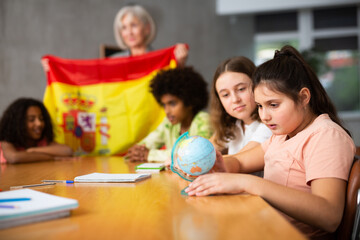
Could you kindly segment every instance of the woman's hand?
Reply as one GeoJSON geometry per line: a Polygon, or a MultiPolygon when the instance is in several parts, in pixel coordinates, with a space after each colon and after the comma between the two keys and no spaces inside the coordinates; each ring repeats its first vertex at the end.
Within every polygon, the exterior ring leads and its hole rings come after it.
{"type": "Polygon", "coordinates": [[[141,162],[147,161],[149,152],[149,149],[144,145],[134,145],[133,147],[129,148],[127,155],[126,153],[126,158],[127,158],[131,161],[143,161],[141,162]]]}
{"type": "Polygon", "coordinates": [[[187,45],[182,43],[178,43],[175,48],[174,50],[174,54],[179,67],[184,67],[188,56],[188,49],[187,45]]]}
{"type": "Polygon", "coordinates": [[[49,60],[47,59],[42,59],[41,62],[41,64],[45,73],[47,73],[50,69],[49,64],[49,60]]]}

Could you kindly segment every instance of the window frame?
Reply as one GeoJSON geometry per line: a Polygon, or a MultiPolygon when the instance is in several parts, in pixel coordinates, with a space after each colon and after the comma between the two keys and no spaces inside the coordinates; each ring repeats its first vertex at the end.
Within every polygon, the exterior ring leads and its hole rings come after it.
{"type": "MultiPolygon", "coordinates": [[[[254,39],[255,43],[264,43],[274,41],[285,41],[291,39],[298,39],[299,43],[298,51],[302,51],[313,48],[316,39],[326,38],[341,37],[357,36],[358,46],[358,50],[360,53],[360,4],[357,7],[357,26],[355,27],[332,28],[320,29],[314,29],[313,20],[314,22],[313,13],[314,9],[310,8],[306,9],[300,9],[297,11],[298,23],[298,29],[293,31],[289,31],[258,33],[254,33],[254,39]]],[[[353,111],[339,111],[339,114],[344,120],[349,119],[353,119],[355,118],[360,119],[360,111],[355,110],[353,111]]],[[[358,67],[360,70],[360,61],[358,61],[358,67]]],[[[360,84],[360,75],[359,73],[358,78],[360,84]]],[[[360,86],[358,90],[360,96],[360,86]]]]}

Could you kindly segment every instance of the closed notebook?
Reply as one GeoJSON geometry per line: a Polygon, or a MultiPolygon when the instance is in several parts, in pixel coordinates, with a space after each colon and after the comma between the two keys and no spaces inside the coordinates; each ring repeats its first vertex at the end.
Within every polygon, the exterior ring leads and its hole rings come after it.
{"type": "Polygon", "coordinates": [[[160,171],[165,169],[165,165],[162,163],[144,163],[135,167],[137,173],[138,172],[152,172],[152,173],[156,172],[160,172],[160,171]]]}
{"type": "Polygon", "coordinates": [[[131,174],[133,173],[127,174],[123,174],[103,173],[93,173],[89,174],[75,177],[74,182],[102,182],[100,183],[107,182],[113,183],[116,182],[120,183],[123,182],[135,182],[143,180],[147,178],[151,177],[151,174],[145,174],[147,173],[139,174],[131,174]]]}
{"type": "Polygon", "coordinates": [[[29,189],[22,189],[10,191],[0,192],[0,229],[2,229],[30,223],[70,216],[70,210],[74,209],[78,207],[78,201],[76,200],[57,196],[37,191],[29,189]]]}

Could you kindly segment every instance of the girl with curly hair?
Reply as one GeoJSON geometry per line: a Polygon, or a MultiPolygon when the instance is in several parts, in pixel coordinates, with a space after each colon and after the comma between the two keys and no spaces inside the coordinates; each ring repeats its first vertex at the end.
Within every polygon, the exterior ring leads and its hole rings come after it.
{"type": "Polygon", "coordinates": [[[166,117],[160,125],[137,145],[135,145],[128,150],[127,157],[132,161],[165,161],[169,162],[172,146],[180,135],[187,131],[192,135],[197,135],[206,138],[210,138],[212,133],[210,126],[208,113],[201,111],[207,106],[208,100],[207,84],[200,74],[190,67],[172,69],[161,72],[155,76],[150,85],[151,91],[158,103],[165,108],[166,117]]]}
{"type": "Polygon", "coordinates": [[[18,163],[40,161],[53,159],[56,157],[62,157],[71,156],[72,152],[71,148],[65,145],[54,142],[54,136],[50,116],[43,103],[37,100],[29,98],[19,98],[10,105],[8,107],[4,112],[0,121],[0,159],[1,163],[18,163]]]}

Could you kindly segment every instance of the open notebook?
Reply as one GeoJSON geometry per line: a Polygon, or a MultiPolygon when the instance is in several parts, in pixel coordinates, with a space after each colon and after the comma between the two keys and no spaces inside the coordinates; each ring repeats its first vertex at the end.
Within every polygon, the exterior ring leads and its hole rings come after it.
{"type": "Polygon", "coordinates": [[[138,174],[131,174],[133,173],[127,174],[122,174],[102,173],[92,173],[90,174],[75,177],[74,182],[102,182],[100,183],[108,182],[112,183],[131,182],[135,182],[143,180],[152,176],[148,173],[138,174]]]}
{"type": "Polygon", "coordinates": [[[29,189],[22,189],[10,191],[0,192],[0,229],[36,222],[65,217],[70,215],[70,210],[78,207],[78,201],[76,200],[57,196],[29,189]]]}

